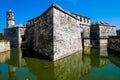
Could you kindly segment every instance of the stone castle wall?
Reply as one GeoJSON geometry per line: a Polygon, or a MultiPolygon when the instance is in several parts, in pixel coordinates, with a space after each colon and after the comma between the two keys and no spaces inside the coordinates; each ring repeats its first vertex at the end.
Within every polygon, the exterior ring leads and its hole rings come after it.
{"type": "Polygon", "coordinates": [[[86,47],[91,47],[90,34],[90,26],[88,25],[83,25],[82,30],[83,28],[83,33],[82,37],[83,41],[83,46],[86,47]]]}
{"type": "Polygon", "coordinates": [[[21,47],[23,47],[25,41],[25,37],[24,37],[26,29],[26,27],[19,27],[18,30],[18,45],[19,49],[21,47]]]}
{"type": "Polygon", "coordinates": [[[35,41],[34,46],[34,50],[38,52],[49,59],[53,60],[54,55],[53,46],[53,9],[51,9],[48,11],[37,20],[36,23],[34,31],[35,31],[34,34],[34,43],[35,41]]]}
{"type": "Polygon", "coordinates": [[[23,47],[30,48],[34,50],[40,54],[40,55],[45,56],[45,57],[54,61],[72,54],[80,50],[84,47],[91,47],[91,44],[93,47],[98,46],[107,46],[107,40],[109,36],[115,36],[116,34],[115,26],[111,25],[107,23],[97,22],[96,23],[91,25],[91,23],[90,18],[72,13],[64,10],[60,7],[53,4],[49,9],[45,11],[42,15],[32,19],[28,21],[28,25],[27,28],[20,25],[14,25],[10,28],[6,28],[5,31],[5,39],[9,40],[11,44],[11,47],[23,47]]]}
{"type": "Polygon", "coordinates": [[[53,17],[54,22],[53,25],[54,29],[53,27],[54,32],[53,30],[54,34],[54,60],[56,60],[69,55],[78,51],[82,49],[81,33],[81,29],[82,30],[79,25],[79,21],[75,18],[72,17],[66,13],[63,12],[59,10],[54,8],[53,11],[54,12],[53,17]]]}
{"type": "Polygon", "coordinates": [[[116,32],[116,28],[113,26],[99,26],[99,37],[102,38],[108,38],[110,36],[116,36],[117,35],[116,32]]]}
{"type": "Polygon", "coordinates": [[[34,45],[33,42],[34,44],[34,31],[35,27],[27,27],[25,34],[26,41],[25,39],[26,43],[25,45],[27,45],[24,47],[31,48],[33,49],[34,45]]]}
{"type": "Polygon", "coordinates": [[[98,23],[92,24],[91,26],[91,30],[90,34],[91,38],[91,43],[93,47],[97,47],[95,46],[100,47],[105,47],[106,46],[107,47],[108,42],[107,44],[108,41],[108,37],[111,36],[115,36],[116,34],[116,30],[115,26],[111,25],[107,23],[104,23],[100,22],[98,23]]]}
{"type": "Polygon", "coordinates": [[[13,47],[19,47],[20,48],[22,44],[22,35],[24,35],[26,28],[24,27],[15,27],[15,26],[11,28],[6,28],[4,31],[4,35],[5,39],[10,41],[10,46],[13,47]]]}
{"type": "Polygon", "coordinates": [[[36,20],[35,25],[31,26],[30,26],[27,28],[25,36],[26,36],[27,47],[32,49],[37,52],[41,55],[51,60],[53,60],[54,55],[53,52],[53,9],[49,9],[51,10],[47,11],[41,16],[36,20]]]}
{"type": "Polygon", "coordinates": [[[33,49],[37,52],[49,59],[53,60],[54,61],[69,55],[82,49],[81,32],[81,30],[79,24],[78,19],[77,19],[69,14],[68,12],[61,11],[61,9],[55,8],[50,8],[38,18],[37,19],[35,22],[35,25],[32,27],[27,28],[26,35],[27,43],[28,47],[32,48],[33,49]]]}
{"type": "Polygon", "coordinates": [[[6,28],[4,31],[4,35],[5,39],[10,41],[10,46],[13,47],[17,47],[18,45],[18,29],[16,28],[6,28]]]}
{"type": "Polygon", "coordinates": [[[0,41],[0,53],[3,52],[10,50],[10,42],[8,41],[0,41]]]}
{"type": "Polygon", "coordinates": [[[72,15],[79,19],[79,25],[81,29],[82,27],[82,43],[83,47],[91,47],[90,36],[90,27],[91,23],[90,18],[83,16],[73,13],[72,14],[72,15]]]}
{"type": "Polygon", "coordinates": [[[116,51],[120,52],[120,36],[110,36],[108,40],[108,48],[116,51]]]}

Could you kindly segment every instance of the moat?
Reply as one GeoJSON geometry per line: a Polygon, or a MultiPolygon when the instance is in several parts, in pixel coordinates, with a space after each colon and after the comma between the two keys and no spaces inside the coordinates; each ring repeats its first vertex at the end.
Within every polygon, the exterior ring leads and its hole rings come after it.
{"type": "MultiPolygon", "coordinates": [[[[0,80],[119,80],[120,78],[120,58],[107,52],[107,49],[103,48],[104,49],[99,49],[93,48],[85,49],[82,51],[74,54],[65,58],[58,60],[54,62],[43,59],[42,58],[41,60],[39,55],[34,55],[33,57],[34,52],[25,49],[15,48],[10,51],[6,52],[0,54],[0,80]]],[[[114,51],[113,53],[115,53],[114,51]]]]}

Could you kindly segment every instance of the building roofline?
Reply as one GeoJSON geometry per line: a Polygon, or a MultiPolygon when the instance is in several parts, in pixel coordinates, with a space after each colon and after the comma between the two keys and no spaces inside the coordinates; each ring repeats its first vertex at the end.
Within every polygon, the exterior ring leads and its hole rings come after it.
{"type": "Polygon", "coordinates": [[[40,18],[42,16],[47,13],[50,9],[55,8],[61,11],[66,14],[67,14],[72,17],[78,20],[80,20],[74,16],[69,12],[65,10],[56,4],[52,4],[48,9],[39,16],[38,16],[34,18],[27,21],[29,21],[40,18]]]}
{"type": "Polygon", "coordinates": [[[82,17],[89,19],[91,18],[81,15],[71,12],[72,14],[82,17]]]}
{"type": "Polygon", "coordinates": [[[115,27],[117,26],[104,22],[95,22],[97,23],[93,23],[90,25],[94,25],[105,26],[115,27]]]}

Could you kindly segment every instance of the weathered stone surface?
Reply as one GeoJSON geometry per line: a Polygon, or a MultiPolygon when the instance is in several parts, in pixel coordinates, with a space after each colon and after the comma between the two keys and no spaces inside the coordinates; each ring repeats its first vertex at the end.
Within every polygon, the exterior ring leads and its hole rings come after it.
{"type": "Polygon", "coordinates": [[[26,27],[22,26],[23,27],[18,27],[18,45],[19,49],[21,47],[23,47],[23,45],[25,42],[25,38],[24,34],[25,36],[26,27]]]}
{"type": "Polygon", "coordinates": [[[99,26],[99,37],[102,38],[108,38],[110,36],[116,36],[117,35],[116,32],[116,28],[115,27],[107,26],[99,26]]]}
{"type": "Polygon", "coordinates": [[[83,16],[73,13],[71,14],[73,15],[77,18],[79,19],[79,25],[81,29],[82,27],[82,40],[83,42],[82,43],[83,47],[90,47],[91,46],[90,37],[90,27],[91,23],[90,18],[86,17],[87,16],[83,16]]]}
{"type": "Polygon", "coordinates": [[[10,29],[5,29],[4,31],[4,35],[5,39],[10,41],[10,44],[12,48],[13,46],[16,47],[18,46],[17,42],[18,44],[18,32],[17,34],[18,30],[17,28],[8,28],[10,29]]]}
{"type": "Polygon", "coordinates": [[[91,25],[91,37],[92,39],[95,38],[93,39],[98,38],[108,38],[110,36],[115,36],[116,34],[116,30],[115,26],[111,25],[107,23],[108,24],[104,25],[106,23],[100,22],[101,23],[96,22],[96,23],[91,25]]]}
{"type": "MultiPolygon", "coordinates": [[[[45,57],[51,60],[57,60],[61,58],[65,57],[82,49],[82,47],[91,47],[92,44],[94,46],[92,47],[99,46],[97,47],[106,46],[107,44],[108,35],[109,36],[115,36],[116,34],[115,26],[107,23],[100,22],[96,22],[96,23],[91,25],[91,23],[90,18],[73,13],[69,12],[54,4],[52,6],[41,15],[32,19],[28,21],[27,28],[22,25],[12,25],[12,26],[5,29],[5,39],[9,40],[11,43],[11,47],[24,47],[29,48],[34,50],[45,57]]],[[[7,21],[9,22],[10,18],[14,17],[14,15],[7,17],[7,21]]],[[[9,23],[12,24],[12,22],[9,23]]]]}
{"type": "Polygon", "coordinates": [[[6,18],[7,22],[7,28],[9,28],[13,27],[15,23],[14,18],[14,13],[11,9],[7,11],[6,15],[7,19],[6,18]]]}
{"type": "Polygon", "coordinates": [[[108,48],[116,51],[120,52],[120,36],[110,36],[108,40],[108,48]]]}
{"type": "Polygon", "coordinates": [[[4,31],[4,35],[5,39],[10,41],[10,46],[13,47],[21,47],[22,46],[22,42],[24,42],[22,39],[23,34],[24,35],[26,28],[26,27],[21,26],[23,27],[15,26],[11,28],[6,28],[4,31]]]}
{"type": "Polygon", "coordinates": [[[81,26],[83,30],[82,36],[83,42],[83,46],[86,47],[91,47],[90,36],[90,25],[83,25],[81,26]]]}
{"type": "Polygon", "coordinates": [[[86,38],[90,39],[90,26],[88,25],[89,26],[84,25],[82,26],[83,30],[83,38],[85,38],[86,40],[86,38]]]}
{"type": "Polygon", "coordinates": [[[72,16],[70,16],[70,14],[66,12],[62,11],[57,8],[55,8],[53,7],[48,10],[41,16],[35,21],[35,25],[32,27],[27,28],[26,35],[27,43],[28,47],[32,48],[33,49],[37,52],[38,52],[42,55],[54,61],[67,56],[78,51],[82,49],[81,32],[81,28],[80,28],[78,19],[72,16]]]}
{"type": "Polygon", "coordinates": [[[0,41],[0,53],[3,52],[10,50],[10,42],[8,41],[0,41]]]}
{"type": "Polygon", "coordinates": [[[10,41],[11,48],[12,47],[20,47],[18,48],[22,47],[23,42],[24,44],[25,39],[24,34],[26,29],[26,25],[19,24],[15,25],[14,16],[14,12],[10,9],[11,10],[7,11],[6,16],[7,28],[4,29],[4,35],[5,39],[10,41]]]}
{"type": "Polygon", "coordinates": [[[26,43],[26,47],[28,48],[32,48],[33,50],[34,44],[34,27],[30,27],[26,29],[25,35],[26,41],[25,39],[26,43]]]}
{"type": "Polygon", "coordinates": [[[116,30],[115,26],[111,25],[107,23],[100,22],[96,22],[96,23],[91,25],[91,30],[90,34],[91,38],[91,42],[94,48],[95,46],[100,47],[106,46],[107,48],[107,44],[108,40],[107,42],[109,36],[115,36],[116,34],[116,30]]]}
{"type": "Polygon", "coordinates": [[[53,60],[54,53],[53,50],[53,9],[51,9],[48,11],[38,19],[36,21],[34,26],[32,28],[32,26],[27,28],[26,34],[26,38],[27,46],[32,49],[34,50],[45,57],[49,59],[53,60]]]}
{"type": "Polygon", "coordinates": [[[53,11],[51,8],[47,13],[40,17],[36,22],[35,28],[34,31],[35,29],[34,36],[34,42],[35,40],[34,50],[40,53],[48,58],[52,60],[54,55],[52,54],[54,54],[53,49],[53,11]]]}
{"type": "Polygon", "coordinates": [[[59,10],[54,8],[53,10],[54,14],[53,13],[54,17],[53,15],[54,19],[53,20],[54,24],[53,27],[54,25],[54,60],[56,60],[69,55],[75,52],[77,52],[77,51],[82,49],[81,33],[81,30],[79,25],[79,21],[77,19],[73,18],[72,17],[68,15],[63,12],[62,12],[59,10]]]}

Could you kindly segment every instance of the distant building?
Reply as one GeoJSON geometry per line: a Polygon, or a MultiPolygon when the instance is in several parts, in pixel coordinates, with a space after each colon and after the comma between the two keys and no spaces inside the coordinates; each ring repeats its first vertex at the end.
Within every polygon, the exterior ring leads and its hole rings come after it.
{"type": "Polygon", "coordinates": [[[107,44],[109,35],[110,36],[116,36],[117,35],[116,32],[116,27],[113,25],[108,23],[102,22],[98,22],[91,24],[91,25],[90,29],[91,27],[90,37],[91,35],[91,42],[92,46],[97,47],[95,46],[101,47],[105,46],[106,48],[107,44]]]}
{"type": "Polygon", "coordinates": [[[116,35],[116,33],[115,26],[111,25],[107,23],[99,23],[91,24],[91,22],[90,18],[73,13],[69,12],[54,4],[51,7],[46,10],[43,14],[28,21],[28,22],[27,26],[19,25],[15,25],[14,18],[14,12],[11,10],[10,9],[7,13],[7,27],[4,32],[5,38],[5,39],[10,40],[11,44],[11,47],[21,47],[23,46],[27,48],[30,48],[37,52],[41,55],[49,59],[54,61],[72,54],[80,50],[84,47],[98,46],[98,44],[99,42],[99,46],[106,45],[108,36],[115,35],[116,35]],[[97,41],[101,40],[100,41],[100,42],[97,41]],[[95,45],[96,43],[97,45],[95,45]]]}
{"type": "Polygon", "coordinates": [[[9,28],[14,27],[15,23],[14,18],[14,12],[10,9],[9,11],[8,9],[6,16],[7,14],[7,28],[9,28]]]}
{"type": "Polygon", "coordinates": [[[7,17],[6,21],[7,25],[7,27],[8,28],[4,29],[4,38],[10,41],[11,47],[21,47],[24,40],[24,35],[26,28],[26,26],[24,26],[21,24],[19,24],[15,25],[14,16],[14,12],[11,10],[9,10],[6,15],[7,17]]]}

